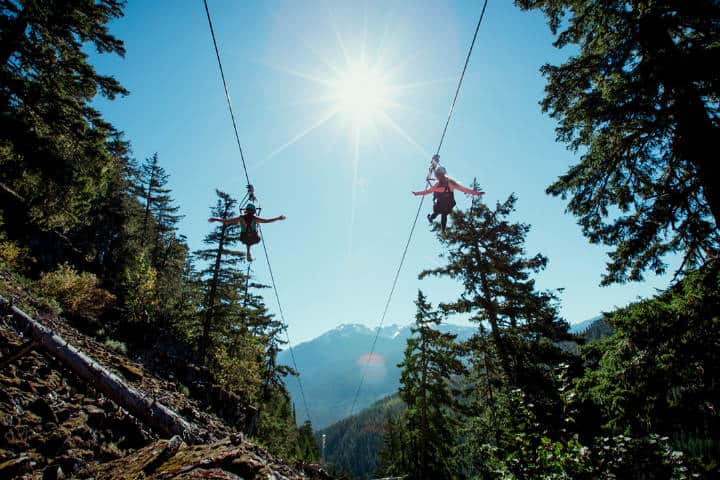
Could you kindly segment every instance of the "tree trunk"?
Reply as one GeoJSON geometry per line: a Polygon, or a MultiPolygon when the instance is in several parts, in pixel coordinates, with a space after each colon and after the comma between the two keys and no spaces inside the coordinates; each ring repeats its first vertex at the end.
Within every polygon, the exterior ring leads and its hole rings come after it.
{"type": "Polygon", "coordinates": [[[11,305],[0,295],[0,306],[5,307],[15,319],[21,330],[28,333],[33,341],[95,389],[102,393],[159,433],[167,436],[180,435],[187,443],[197,443],[201,440],[197,427],[190,423],[168,408],[127,385],[117,376],[71,345],[60,336],[38,322],[16,307],[11,305]]]}
{"type": "Polygon", "coordinates": [[[488,280],[484,271],[481,275],[481,288],[487,304],[486,309],[488,313],[488,318],[491,328],[491,335],[498,352],[502,369],[513,386],[516,384],[515,377],[503,337],[499,325],[497,312],[494,306],[494,299],[488,288],[488,280]]]}
{"type": "Polygon", "coordinates": [[[641,2],[634,2],[639,14],[639,39],[647,69],[648,81],[655,79],[668,93],[670,107],[676,123],[676,132],[673,146],[675,155],[693,164],[697,169],[698,179],[715,224],[716,229],[720,227],[720,191],[715,172],[716,144],[720,130],[713,122],[699,91],[683,70],[676,67],[683,54],[676,46],[666,24],[660,14],[641,2]]]}
{"type": "Polygon", "coordinates": [[[141,243],[141,247],[144,247],[147,240],[147,235],[151,204],[152,200],[152,187],[154,180],[155,171],[154,168],[151,172],[148,182],[146,202],[146,206],[144,214],[143,227],[143,233],[141,243]]]}
{"type": "Polygon", "coordinates": [[[679,87],[674,90],[677,96],[675,108],[678,125],[678,149],[680,154],[696,165],[699,180],[703,190],[703,194],[713,216],[716,229],[720,227],[720,190],[718,186],[715,162],[716,150],[716,144],[720,130],[714,127],[696,90],[691,87],[683,88],[679,87]]]}
{"type": "MultiPolygon", "coordinates": [[[[222,253],[224,246],[225,235],[227,228],[227,224],[222,224],[216,257],[213,270],[213,276],[207,298],[201,345],[201,358],[205,361],[210,344],[210,332],[214,318],[214,311],[218,285],[220,268],[222,257],[222,253]]],[[[226,214],[222,218],[227,218],[226,214]]],[[[227,214],[227,207],[225,213],[227,214]]]]}

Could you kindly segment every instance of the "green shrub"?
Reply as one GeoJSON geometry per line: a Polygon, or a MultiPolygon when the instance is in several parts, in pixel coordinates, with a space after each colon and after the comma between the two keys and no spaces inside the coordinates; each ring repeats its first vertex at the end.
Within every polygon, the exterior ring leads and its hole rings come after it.
{"type": "Polygon", "coordinates": [[[107,339],[104,343],[105,346],[114,351],[127,356],[128,349],[125,343],[115,340],[111,339],[107,339]]]}
{"type": "Polygon", "coordinates": [[[74,317],[92,319],[97,319],[115,300],[115,296],[98,286],[98,279],[94,274],[85,272],[77,273],[69,264],[63,264],[56,271],[43,274],[38,282],[38,288],[42,294],[58,301],[62,307],[65,314],[74,317]]]}
{"type": "Polygon", "coordinates": [[[150,324],[159,303],[157,295],[157,271],[152,267],[150,259],[145,254],[141,254],[138,258],[133,259],[133,264],[126,266],[123,282],[123,301],[126,314],[126,321],[131,322],[150,324]]]}
{"type": "Polygon", "coordinates": [[[2,229],[3,224],[2,211],[0,211],[0,265],[12,271],[21,272],[27,264],[32,262],[28,249],[19,246],[15,243],[7,239],[6,233],[2,229]]]}

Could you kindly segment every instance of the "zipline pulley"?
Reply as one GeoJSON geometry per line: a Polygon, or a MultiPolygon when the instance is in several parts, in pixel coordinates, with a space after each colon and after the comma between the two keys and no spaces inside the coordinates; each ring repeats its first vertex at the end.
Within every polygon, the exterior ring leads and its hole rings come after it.
{"type": "Polygon", "coordinates": [[[239,203],[240,209],[242,211],[246,210],[247,205],[252,204],[256,213],[258,213],[261,211],[261,207],[259,205],[259,201],[255,194],[253,185],[249,184],[247,186],[247,192],[239,203]]]}
{"type": "Polygon", "coordinates": [[[257,202],[257,199],[254,193],[254,189],[253,185],[249,184],[248,183],[247,188],[248,194],[247,192],[248,197],[248,201],[253,202],[257,202]]]}

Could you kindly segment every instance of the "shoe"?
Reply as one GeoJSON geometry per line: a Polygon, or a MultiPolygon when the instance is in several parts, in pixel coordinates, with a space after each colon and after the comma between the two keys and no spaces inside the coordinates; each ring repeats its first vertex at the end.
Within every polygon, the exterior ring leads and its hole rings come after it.
{"type": "Polygon", "coordinates": [[[252,256],[249,252],[246,257],[248,262],[252,262],[253,260],[252,256]]]}
{"type": "Polygon", "coordinates": [[[431,223],[433,222],[432,214],[428,214],[427,217],[428,222],[431,223]]]}

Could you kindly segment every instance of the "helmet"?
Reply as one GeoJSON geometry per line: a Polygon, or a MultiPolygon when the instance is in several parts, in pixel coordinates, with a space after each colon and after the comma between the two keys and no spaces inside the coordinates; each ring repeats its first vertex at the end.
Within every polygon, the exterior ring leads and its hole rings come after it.
{"type": "Polygon", "coordinates": [[[436,174],[442,175],[446,175],[447,173],[447,171],[445,167],[443,166],[438,166],[435,171],[436,174]]]}
{"type": "Polygon", "coordinates": [[[437,154],[435,154],[432,156],[432,160],[434,161],[438,161],[439,163],[440,158],[441,157],[437,154]]]}
{"type": "Polygon", "coordinates": [[[245,206],[244,210],[249,211],[255,212],[256,210],[255,204],[249,203],[245,206]]]}

